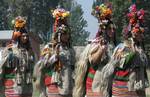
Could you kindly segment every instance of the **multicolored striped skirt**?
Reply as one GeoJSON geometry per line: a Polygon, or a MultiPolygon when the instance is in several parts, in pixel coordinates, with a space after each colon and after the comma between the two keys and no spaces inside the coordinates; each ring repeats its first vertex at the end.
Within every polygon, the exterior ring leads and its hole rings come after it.
{"type": "Polygon", "coordinates": [[[16,81],[14,80],[16,79],[4,79],[4,87],[5,97],[32,97],[32,90],[33,92],[32,84],[27,84],[29,85],[25,84],[27,85],[17,85],[16,81]]]}
{"type": "Polygon", "coordinates": [[[45,69],[44,80],[45,85],[46,89],[46,93],[48,97],[72,97],[72,92],[73,86],[72,88],[73,84],[72,81],[73,83],[71,76],[72,78],[71,73],[71,68],[68,67],[61,71],[60,75],[58,74],[57,76],[57,73],[49,70],[50,69],[45,69]]]}
{"type": "Polygon", "coordinates": [[[121,81],[113,80],[112,89],[112,97],[146,97],[145,94],[145,92],[143,91],[128,91],[128,85],[127,87],[128,82],[126,81],[121,81]]]}
{"type": "Polygon", "coordinates": [[[57,84],[52,84],[51,81],[52,77],[48,75],[45,75],[44,81],[46,88],[46,95],[49,97],[61,97],[61,95],[59,95],[59,92],[57,84]]]}
{"type": "Polygon", "coordinates": [[[90,67],[88,71],[89,71],[87,75],[86,84],[86,97],[103,97],[102,94],[103,93],[97,92],[93,92],[92,89],[92,85],[95,73],[96,73],[96,69],[95,71],[94,68],[90,67]]]}

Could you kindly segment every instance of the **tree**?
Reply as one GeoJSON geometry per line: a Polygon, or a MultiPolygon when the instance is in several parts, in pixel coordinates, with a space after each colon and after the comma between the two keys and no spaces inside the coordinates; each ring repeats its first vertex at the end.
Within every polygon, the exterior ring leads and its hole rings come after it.
{"type": "Polygon", "coordinates": [[[11,22],[17,15],[18,17],[18,15],[27,17],[27,26],[28,30],[38,34],[40,35],[44,42],[48,42],[49,40],[49,33],[52,32],[52,28],[53,20],[50,11],[51,8],[55,8],[58,4],[59,0],[1,0],[0,3],[1,7],[0,8],[0,13],[2,13],[1,20],[0,18],[1,23],[0,28],[1,30],[6,29],[13,29],[11,22]]]}
{"type": "Polygon", "coordinates": [[[40,36],[45,43],[49,42],[50,38],[49,34],[52,33],[52,28],[53,22],[54,22],[52,17],[51,14],[50,10],[56,7],[59,1],[60,0],[32,0],[31,9],[30,7],[31,11],[29,17],[30,15],[30,27],[31,31],[35,32],[40,35],[40,36]]]}
{"type": "Polygon", "coordinates": [[[0,3],[0,28],[1,30],[10,29],[10,26],[8,20],[9,19],[8,16],[8,10],[9,12],[8,7],[9,9],[7,2],[5,0],[1,0],[0,3]]]}
{"type": "Polygon", "coordinates": [[[69,24],[71,28],[71,33],[72,41],[73,45],[80,46],[78,45],[82,46],[80,45],[86,45],[86,41],[87,41],[86,39],[88,38],[90,33],[83,28],[87,27],[87,22],[83,17],[83,13],[84,13],[81,7],[81,5],[77,4],[75,1],[71,0],[66,0],[66,2],[60,2],[65,9],[70,11],[71,15],[69,19],[69,24]]]}
{"type": "Polygon", "coordinates": [[[116,30],[117,40],[120,40],[118,41],[122,40],[122,31],[123,27],[128,25],[128,23],[126,15],[128,11],[128,9],[131,4],[131,3],[127,1],[129,0],[120,0],[122,1],[118,0],[108,0],[112,2],[113,8],[113,20],[117,28],[116,30]]]}

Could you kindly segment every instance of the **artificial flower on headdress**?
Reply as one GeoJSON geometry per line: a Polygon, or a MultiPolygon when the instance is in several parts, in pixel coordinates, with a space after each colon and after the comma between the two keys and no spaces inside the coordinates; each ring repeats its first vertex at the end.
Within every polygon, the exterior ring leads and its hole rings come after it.
{"type": "Polygon", "coordinates": [[[114,32],[115,26],[111,19],[112,13],[112,8],[111,3],[106,3],[108,4],[101,4],[97,6],[93,9],[92,14],[94,16],[98,19],[99,25],[99,29],[98,33],[100,33],[96,35],[96,37],[103,34],[108,34],[106,35],[110,38],[111,37],[112,38],[114,34],[114,32]]]}
{"type": "Polygon", "coordinates": [[[136,5],[134,4],[132,5],[131,5],[129,9],[129,14],[128,12],[127,16],[129,20],[129,25],[131,26],[129,26],[131,30],[128,30],[132,32],[130,33],[143,33],[144,32],[144,28],[142,26],[143,20],[144,22],[144,17],[145,13],[143,9],[137,10],[136,5]]]}
{"type": "Polygon", "coordinates": [[[102,5],[97,6],[93,9],[92,14],[93,15],[97,18],[110,18],[111,14],[112,16],[112,12],[111,8],[110,8],[104,4],[100,4],[102,5]]]}
{"type": "Polygon", "coordinates": [[[130,6],[129,9],[130,12],[136,12],[137,10],[136,5],[134,4],[130,6]]]}
{"type": "Polygon", "coordinates": [[[21,28],[25,26],[26,22],[25,18],[24,18],[20,16],[19,16],[15,18],[15,27],[17,28],[21,28]]]}
{"type": "Polygon", "coordinates": [[[143,22],[145,13],[146,12],[142,9],[140,9],[137,13],[138,19],[142,22],[143,22]]]}
{"type": "Polygon", "coordinates": [[[132,31],[130,32],[135,33],[143,33],[144,32],[144,28],[139,26],[137,23],[132,29],[132,31]]]}
{"type": "Polygon", "coordinates": [[[142,23],[143,23],[145,12],[143,9],[137,10],[136,5],[134,4],[132,5],[131,5],[129,9],[129,14],[128,12],[127,16],[129,20],[131,25],[135,25],[138,21],[142,23]]]}
{"type": "Polygon", "coordinates": [[[60,8],[58,8],[52,11],[53,18],[56,18],[63,19],[69,16],[70,14],[70,12],[65,10],[66,9],[60,8]]]}
{"type": "Polygon", "coordinates": [[[63,20],[68,17],[69,17],[70,13],[70,12],[65,10],[65,9],[62,8],[58,8],[52,11],[53,18],[55,18],[55,21],[53,29],[55,33],[57,31],[58,23],[59,25],[59,20],[63,20]]]}
{"type": "Polygon", "coordinates": [[[94,16],[97,18],[100,24],[100,28],[102,29],[106,29],[107,28],[109,24],[112,24],[110,23],[112,12],[112,11],[110,7],[104,4],[100,4],[102,5],[97,6],[93,9],[92,14],[94,16]]]}

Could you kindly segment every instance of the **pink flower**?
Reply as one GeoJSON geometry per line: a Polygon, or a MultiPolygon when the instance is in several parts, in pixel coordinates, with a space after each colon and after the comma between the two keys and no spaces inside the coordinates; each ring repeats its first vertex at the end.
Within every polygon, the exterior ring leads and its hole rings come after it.
{"type": "Polygon", "coordinates": [[[130,6],[129,11],[132,12],[136,12],[137,10],[136,5],[134,4],[130,6]]]}

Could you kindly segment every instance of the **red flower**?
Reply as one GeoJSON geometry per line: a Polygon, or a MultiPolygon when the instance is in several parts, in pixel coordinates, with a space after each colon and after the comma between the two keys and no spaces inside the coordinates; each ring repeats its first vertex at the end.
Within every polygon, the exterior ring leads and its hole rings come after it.
{"type": "Polygon", "coordinates": [[[130,22],[133,26],[136,22],[136,20],[132,18],[131,17],[130,22]]]}

